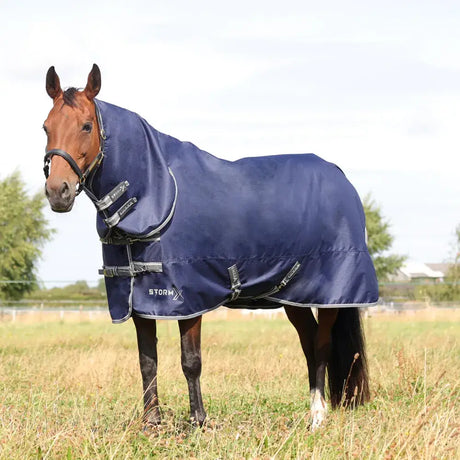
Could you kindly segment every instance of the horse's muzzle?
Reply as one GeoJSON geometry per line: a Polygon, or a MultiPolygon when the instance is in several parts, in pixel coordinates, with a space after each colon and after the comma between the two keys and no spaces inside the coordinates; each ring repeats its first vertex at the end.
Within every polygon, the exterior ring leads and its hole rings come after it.
{"type": "Polygon", "coordinates": [[[64,181],[59,184],[54,184],[52,185],[47,183],[45,186],[45,193],[47,197],[51,207],[52,211],[61,213],[68,212],[72,209],[76,195],[75,190],[75,186],[73,187],[66,181],[64,181]]]}

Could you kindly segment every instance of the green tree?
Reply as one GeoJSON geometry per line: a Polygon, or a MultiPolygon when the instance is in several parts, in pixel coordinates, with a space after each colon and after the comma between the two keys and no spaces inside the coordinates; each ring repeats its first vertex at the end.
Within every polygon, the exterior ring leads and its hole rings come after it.
{"type": "Polygon", "coordinates": [[[388,250],[391,248],[394,238],[390,232],[390,223],[383,217],[380,206],[375,203],[370,194],[363,199],[363,205],[366,217],[366,225],[368,236],[368,250],[373,260],[377,275],[378,281],[387,281],[389,275],[395,273],[403,264],[405,257],[400,255],[388,254],[388,250]]]}
{"type": "Polygon", "coordinates": [[[104,278],[100,278],[102,279],[99,279],[97,287],[98,292],[99,292],[104,296],[106,296],[106,289],[105,282],[104,278]]]}
{"type": "Polygon", "coordinates": [[[61,287],[55,287],[48,289],[43,289],[34,291],[27,295],[27,298],[32,299],[46,301],[57,301],[61,300],[72,301],[88,301],[98,303],[104,302],[106,299],[105,286],[103,291],[101,290],[99,285],[96,287],[90,287],[87,282],[83,280],[79,280],[72,284],[61,287]]]}
{"type": "Polygon", "coordinates": [[[19,300],[23,295],[36,287],[37,280],[35,271],[36,263],[41,255],[41,250],[45,242],[50,239],[53,231],[48,227],[48,223],[43,214],[43,208],[45,204],[45,198],[43,192],[38,193],[29,198],[26,187],[19,173],[16,172],[0,181],[0,298],[19,300]]]}

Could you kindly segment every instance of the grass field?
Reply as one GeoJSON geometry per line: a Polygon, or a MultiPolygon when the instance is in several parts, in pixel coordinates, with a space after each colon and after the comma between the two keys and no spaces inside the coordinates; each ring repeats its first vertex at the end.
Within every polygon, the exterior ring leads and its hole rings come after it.
{"type": "Polygon", "coordinates": [[[294,329],[283,319],[232,319],[225,321],[205,317],[203,335],[203,395],[210,422],[204,430],[193,430],[187,425],[188,403],[186,384],[180,369],[177,322],[159,323],[159,391],[164,423],[159,431],[148,436],[141,433],[142,393],[134,329],[131,322],[115,326],[106,321],[70,322],[0,323],[0,459],[50,458],[63,459],[112,459],[176,458],[223,459],[270,458],[363,459],[424,458],[449,459],[460,458],[460,385],[460,311],[453,310],[427,314],[420,312],[412,316],[375,316],[365,321],[368,344],[373,401],[356,411],[342,410],[330,412],[326,427],[312,434],[308,428],[309,396],[305,363],[294,329]]]}

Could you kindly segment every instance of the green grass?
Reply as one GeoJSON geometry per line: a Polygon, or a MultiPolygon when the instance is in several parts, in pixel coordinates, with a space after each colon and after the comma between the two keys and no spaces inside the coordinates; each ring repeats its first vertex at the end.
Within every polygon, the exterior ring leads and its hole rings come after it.
{"type": "Polygon", "coordinates": [[[163,423],[158,431],[147,436],[141,432],[142,394],[134,327],[131,322],[115,326],[104,321],[84,322],[0,323],[0,459],[51,458],[61,459],[232,458],[315,458],[319,459],[352,458],[388,459],[393,458],[459,458],[459,348],[460,326],[458,311],[452,311],[432,319],[422,313],[411,317],[373,317],[366,321],[372,390],[372,402],[354,411],[344,410],[330,411],[326,427],[314,433],[308,430],[309,395],[306,366],[295,331],[286,320],[214,320],[205,318],[203,328],[203,395],[210,422],[204,430],[193,430],[188,425],[188,391],[181,372],[177,322],[159,322],[159,386],[163,423]]]}

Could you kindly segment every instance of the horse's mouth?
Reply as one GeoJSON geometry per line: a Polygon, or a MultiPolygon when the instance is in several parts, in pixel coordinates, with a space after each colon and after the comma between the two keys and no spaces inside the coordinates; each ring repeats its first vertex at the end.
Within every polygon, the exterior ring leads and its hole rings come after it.
{"type": "Polygon", "coordinates": [[[63,203],[50,203],[51,210],[54,212],[59,213],[65,213],[69,212],[73,208],[74,200],[71,201],[71,202],[67,204],[63,203]]]}

